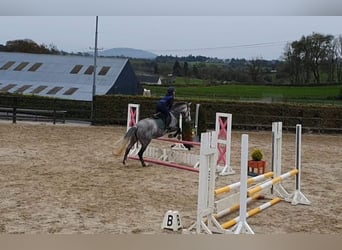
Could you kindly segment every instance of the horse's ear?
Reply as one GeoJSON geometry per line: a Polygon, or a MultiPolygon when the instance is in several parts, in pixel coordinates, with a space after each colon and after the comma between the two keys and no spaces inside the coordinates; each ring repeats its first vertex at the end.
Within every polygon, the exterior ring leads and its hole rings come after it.
{"type": "Polygon", "coordinates": [[[190,103],[192,102],[188,103],[188,106],[191,106],[192,103],[190,103]]]}

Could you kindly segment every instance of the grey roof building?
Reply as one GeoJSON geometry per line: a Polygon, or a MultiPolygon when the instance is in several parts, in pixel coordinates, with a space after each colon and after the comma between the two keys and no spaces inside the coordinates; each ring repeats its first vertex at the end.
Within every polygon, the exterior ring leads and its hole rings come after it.
{"type": "Polygon", "coordinates": [[[156,75],[137,75],[138,79],[139,80],[141,84],[154,85],[161,85],[162,83],[160,77],[156,75]]]}
{"type": "MultiPolygon", "coordinates": [[[[92,101],[92,94],[94,63],[93,57],[77,56],[71,56],[36,54],[0,52],[0,92],[4,92],[39,95],[65,99],[92,101]]],[[[128,59],[116,58],[109,58],[97,57],[96,82],[96,95],[120,94],[129,95],[142,95],[143,89],[138,80],[128,59]]]]}

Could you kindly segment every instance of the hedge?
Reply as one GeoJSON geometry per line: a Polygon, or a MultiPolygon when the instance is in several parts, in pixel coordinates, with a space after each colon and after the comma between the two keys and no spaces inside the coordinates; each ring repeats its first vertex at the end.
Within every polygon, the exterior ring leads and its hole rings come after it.
{"type": "MultiPolygon", "coordinates": [[[[309,130],[315,132],[335,132],[342,133],[342,107],[330,105],[313,105],[282,103],[260,103],[225,101],[216,102],[215,100],[210,100],[202,101],[176,98],[179,101],[185,101],[192,102],[191,110],[193,121],[195,117],[196,104],[200,103],[200,111],[199,132],[214,128],[216,112],[231,113],[233,118],[232,124],[234,129],[271,129],[271,122],[282,121],[284,129],[294,129],[296,124],[302,124],[304,131],[309,130]]],[[[155,111],[158,98],[154,97],[134,96],[109,95],[107,96],[96,96],[95,101],[95,109],[93,124],[98,125],[120,124],[125,126],[127,117],[127,108],[129,103],[140,104],[140,119],[150,117],[155,111]]],[[[21,108],[67,110],[66,119],[83,120],[90,121],[91,106],[91,102],[65,100],[32,96],[0,94],[0,107],[13,107],[14,105],[21,108]]]]}

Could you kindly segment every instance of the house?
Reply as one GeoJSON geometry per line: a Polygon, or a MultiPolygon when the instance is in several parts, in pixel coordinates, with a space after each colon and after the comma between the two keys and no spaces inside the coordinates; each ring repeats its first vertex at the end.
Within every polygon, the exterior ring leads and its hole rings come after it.
{"type": "MultiPolygon", "coordinates": [[[[52,97],[56,98],[77,100],[92,101],[94,76],[94,58],[84,56],[33,54],[26,53],[0,52],[0,92],[27,94],[52,97]]],[[[112,94],[133,95],[143,95],[143,89],[128,59],[118,58],[110,58],[98,57],[96,61],[95,95],[108,95],[112,94]]]]}
{"type": "Polygon", "coordinates": [[[156,75],[138,75],[138,80],[139,80],[141,84],[152,85],[161,85],[162,83],[160,77],[156,75]]]}

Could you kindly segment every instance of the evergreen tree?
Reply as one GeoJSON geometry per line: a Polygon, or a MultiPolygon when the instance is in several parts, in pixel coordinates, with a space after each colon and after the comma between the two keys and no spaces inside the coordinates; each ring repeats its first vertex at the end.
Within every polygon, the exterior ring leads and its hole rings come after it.
{"type": "Polygon", "coordinates": [[[180,64],[178,60],[176,60],[173,67],[173,75],[176,76],[181,76],[181,68],[180,64]]]}
{"type": "Polygon", "coordinates": [[[184,62],[183,70],[184,74],[184,76],[186,76],[187,77],[189,73],[189,67],[187,62],[184,62]]]}

